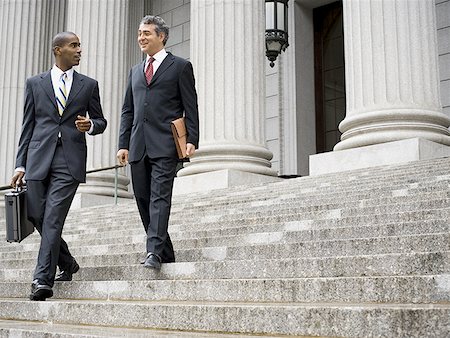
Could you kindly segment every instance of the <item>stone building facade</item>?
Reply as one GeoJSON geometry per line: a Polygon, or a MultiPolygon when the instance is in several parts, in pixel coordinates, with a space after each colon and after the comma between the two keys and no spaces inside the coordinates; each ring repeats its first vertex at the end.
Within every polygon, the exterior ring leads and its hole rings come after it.
{"type": "MultiPolygon", "coordinates": [[[[53,35],[62,30],[73,31],[80,36],[83,51],[81,63],[77,70],[99,80],[103,109],[110,125],[101,137],[88,138],[88,170],[114,165],[122,100],[129,68],[143,58],[137,46],[136,33],[140,19],[146,14],[161,15],[171,28],[167,49],[177,55],[190,59],[194,66],[199,100],[201,131],[200,149],[194,159],[178,173],[184,185],[211,187],[221,187],[236,183],[269,180],[281,176],[299,176],[450,155],[450,0],[289,0],[289,46],[270,69],[264,50],[264,25],[265,5],[263,0],[1,0],[0,5],[0,39],[2,47],[0,62],[0,123],[2,127],[0,147],[0,185],[7,184],[14,169],[15,153],[21,126],[24,86],[26,77],[49,69],[52,65],[51,40],[53,35]]],[[[102,172],[88,175],[88,182],[80,187],[80,193],[109,196],[113,195],[114,173],[102,172]]],[[[129,197],[127,173],[122,169],[119,181],[119,196],[129,197]]]]}

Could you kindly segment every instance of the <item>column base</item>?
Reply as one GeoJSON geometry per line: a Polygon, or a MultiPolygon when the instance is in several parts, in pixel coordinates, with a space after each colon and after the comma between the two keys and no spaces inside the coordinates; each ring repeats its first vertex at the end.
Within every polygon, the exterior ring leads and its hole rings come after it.
{"type": "Polygon", "coordinates": [[[231,170],[240,171],[267,176],[277,176],[277,172],[271,168],[271,160],[273,155],[268,149],[260,145],[244,144],[212,144],[208,145],[201,145],[199,150],[196,151],[195,155],[190,162],[184,164],[184,168],[179,171],[177,175],[179,177],[224,170],[224,169],[231,170]]]}
{"type": "MultiPolygon", "coordinates": [[[[77,193],[74,198],[70,209],[78,209],[88,207],[104,205],[114,205],[115,201],[114,197],[109,196],[92,194],[84,193],[77,193]]],[[[133,199],[129,198],[117,198],[117,204],[129,203],[133,199]]]]}
{"type": "MultiPolygon", "coordinates": [[[[115,174],[113,170],[112,171],[89,173],[86,178],[86,183],[83,183],[78,187],[77,192],[70,208],[75,209],[93,206],[110,204],[112,206],[115,202],[115,174]]],[[[128,187],[130,180],[127,176],[119,173],[117,177],[117,189],[118,203],[122,203],[126,201],[130,201],[133,197],[132,193],[128,192],[128,187]]]]}
{"type": "Polygon", "coordinates": [[[356,148],[330,152],[321,154],[311,155],[309,160],[310,166],[310,176],[373,167],[386,165],[399,164],[414,161],[445,157],[450,156],[450,146],[444,145],[420,138],[412,138],[403,140],[356,148]]]}
{"type": "MultiPolygon", "coordinates": [[[[115,193],[115,172],[96,172],[88,174],[86,178],[86,182],[79,185],[77,192],[77,194],[83,193],[84,194],[89,194],[113,197],[115,193]]],[[[128,186],[131,180],[126,176],[122,174],[118,174],[117,179],[117,193],[118,197],[127,198],[131,198],[134,196],[128,192],[128,186]]]]}
{"type": "Polygon", "coordinates": [[[223,169],[225,170],[220,170],[186,176],[178,177],[175,178],[173,190],[173,195],[180,195],[198,192],[204,192],[212,190],[229,188],[235,186],[256,184],[283,180],[275,176],[256,174],[238,170],[223,169]]]}

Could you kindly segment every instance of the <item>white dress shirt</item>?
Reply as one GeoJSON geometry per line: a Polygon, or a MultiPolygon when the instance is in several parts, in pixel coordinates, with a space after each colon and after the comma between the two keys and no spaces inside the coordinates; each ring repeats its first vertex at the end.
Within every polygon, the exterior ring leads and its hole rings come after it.
{"type": "Polygon", "coordinates": [[[53,67],[51,70],[51,76],[53,88],[55,93],[55,97],[57,96],[59,89],[61,76],[62,76],[65,72],[67,76],[67,80],[65,82],[67,97],[69,97],[69,96],[73,81],[73,77],[74,71],[72,67],[68,70],[64,72],[58,67],[57,67],[55,63],[53,67]]]}
{"type": "MultiPolygon", "coordinates": [[[[164,48],[163,49],[153,55],[154,60],[153,63],[153,75],[154,75],[161,64],[168,54],[164,48]]],[[[147,69],[150,57],[151,56],[147,55],[146,60],[144,71],[145,74],[145,69],[147,69]]]]}

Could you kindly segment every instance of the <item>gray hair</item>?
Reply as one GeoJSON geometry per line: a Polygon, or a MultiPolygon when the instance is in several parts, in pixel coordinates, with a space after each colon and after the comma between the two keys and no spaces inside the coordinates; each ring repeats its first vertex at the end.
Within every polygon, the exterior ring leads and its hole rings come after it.
{"type": "Polygon", "coordinates": [[[163,42],[164,46],[165,45],[169,37],[169,27],[161,17],[157,16],[150,15],[146,15],[141,21],[140,24],[151,24],[155,25],[155,30],[158,36],[162,33],[165,35],[163,42]]]}

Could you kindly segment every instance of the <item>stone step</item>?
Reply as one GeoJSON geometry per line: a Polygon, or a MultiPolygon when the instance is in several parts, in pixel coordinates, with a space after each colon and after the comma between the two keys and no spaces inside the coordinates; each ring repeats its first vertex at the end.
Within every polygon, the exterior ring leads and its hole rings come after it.
{"type": "MultiPolygon", "coordinates": [[[[387,168],[384,171],[382,167],[371,170],[357,170],[349,172],[323,175],[311,177],[303,177],[275,182],[256,185],[251,187],[244,186],[229,188],[230,196],[234,193],[247,193],[251,190],[256,190],[260,189],[265,191],[284,187],[287,181],[290,187],[295,187],[299,185],[305,187],[332,186],[336,187],[354,185],[359,184],[362,188],[369,184],[375,184],[378,182],[388,187],[395,186],[399,183],[410,183],[410,184],[449,179],[449,173],[450,167],[447,162],[444,167],[439,167],[434,164],[427,167],[415,166],[407,167],[387,168]]],[[[206,194],[213,198],[221,194],[220,190],[217,190],[208,192],[195,194],[200,198],[206,194]]],[[[183,196],[178,197],[183,199],[183,196]]]]}
{"type": "MultiPolygon", "coordinates": [[[[267,222],[256,224],[223,224],[223,228],[208,229],[190,228],[174,225],[169,227],[172,239],[176,242],[187,239],[197,239],[206,241],[216,237],[258,233],[275,233],[274,236],[282,237],[292,236],[292,233],[300,231],[304,240],[322,240],[333,238],[378,237],[400,234],[413,234],[437,232],[444,232],[449,230],[448,216],[447,212],[437,211],[441,219],[416,220],[408,222],[398,221],[393,223],[389,221],[394,217],[392,215],[385,219],[386,225],[380,220],[373,225],[373,217],[367,217],[352,219],[346,217],[347,222],[355,226],[340,225],[328,220],[311,220],[291,221],[279,223],[267,222]],[[326,226],[335,226],[330,229],[326,226]],[[363,226],[358,224],[368,224],[363,226]]],[[[105,228],[88,227],[84,230],[72,230],[69,225],[65,228],[63,236],[71,247],[78,246],[77,241],[87,245],[91,245],[98,241],[105,244],[113,243],[119,238],[125,242],[132,238],[139,241],[145,236],[142,226],[137,224],[121,224],[105,228]]],[[[5,241],[0,243],[0,252],[33,251],[37,250],[40,240],[39,236],[36,232],[21,243],[9,243],[5,241]]],[[[409,218],[414,219],[429,218],[431,211],[412,214],[409,218]]],[[[406,213],[398,216],[408,216],[406,213]]]]}
{"type": "MultiPolygon", "coordinates": [[[[218,338],[225,337],[236,338],[261,337],[261,336],[218,333],[192,332],[176,330],[177,331],[167,330],[144,329],[117,327],[112,326],[108,327],[103,326],[83,325],[58,324],[51,322],[34,322],[10,320],[0,320],[0,337],[10,337],[43,338],[93,338],[97,337],[120,338],[124,337],[137,338],[151,337],[154,338],[218,338]]],[[[264,336],[270,338],[276,338],[273,336],[264,336]]],[[[313,338],[304,336],[302,338],[313,338]]]]}
{"type": "MultiPolygon", "coordinates": [[[[244,241],[240,236],[231,236],[223,246],[203,246],[191,248],[180,249],[174,245],[177,262],[184,262],[223,260],[282,259],[293,258],[318,257],[353,256],[395,253],[428,252],[439,251],[450,251],[450,233],[439,233],[428,235],[418,235],[396,236],[369,238],[361,238],[338,240],[288,242],[275,236],[262,236],[258,234],[247,236],[244,241]]],[[[82,263],[94,266],[101,265],[125,264],[129,262],[130,254],[139,254],[143,256],[145,252],[145,243],[141,239],[132,244],[128,242],[117,244],[80,246],[70,248],[72,254],[82,263]]],[[[38,253],[30,251],[18,252],[0,252],[0,260],[5,267],[15,268],[25,265],[22,259],[35,259],[38,253]]],[[[35,263],[31,260],[28,260],[29,266],[35,263]]]]}
{"type": "Polygon", "coordinates": [[[362,190],[356,190],[342,191],[338,193],[331,191],[325,193],[315,194],[298,191],[290,193],[284,192],[259,194],[248,196],[240,196],[234,199],[229,198],[222,200],[211,199],[206,202],[188,203],[184,203],[181,207],[174,203],[173,213],[181,216],[185,213],[197,214],[201,214],[211,210],[233,210],[236,205],[240,209],[247,207],[253,208],[264,207],[268,205],[280,205],[293,204],[310,207],[319,206],[330,204],[343,205],[354,205],[356,201],[363,201],[368,205],[373,205],[403,202],[403,201],[410,202],[427,200],[427,198],[436,199],[441,197],[445,198],[449,198],[448,183],[437,186],[427,186],[422,189],[398,188],[390,191],[384,188],[374,188],[362,190]],[[420,194],[428,197],[426,198],[421,198],[420,194]]]}
{"type": "Polygon", "coordinates": [[[431,233],[446,232],[450,231],[450,225],[447,219],[431,219],[416,221],[368,225],[348,226],[327,228],[320,223],[325,221],[297,221],[282,223],[272,223],[244,226],[231,226],[223,229],[199,230],[184,231],[179,228],[178,231],[171,232],[171,236],[173,240],[188,239],[190,238],[195,239],[212,238],[225,236],[244,235],[258,233],[264,236],[268,233],[273,233],[278,237],[280,232],[285,236],[300,236],[304,241],[315,240],[342,239],[391,236],[402,235],[414,235],[431,233]]]}
{"type": "MultiPolygon", "coordinates": [[[[450,232],[450,225],[447,220],[432,220],[430,221],[422,221],[374,226],[347,227],[316,230],[314,225],[302,227],[294,223],[288,224],[281,227],[277,224],[228,228],[211,231],[171,232],[171,237],[176,249],[199,247],[221,246],[229,244],[242,243],[254,244],[264,242],[275,242],[290,243],[319,240],[364,238],[409,235],[446,233],[450,232]]],[[[144,243],[146,236],[143,229],[128,229],[105,233],[99,238],[81,234],[64,235],[64,239],[68,242],[71,249],[78,247],[91,246],[101,244],[134,243],[144,243]]],[[[35,234],[26,243],[18,244],[11,244],[0,246],[0,252],[18,252],[31,251],[38,252],[40,240],[39,235],[35,234]]]]}
{"type": "MultiPolygon", "coordinates": [[[[201,223],[201,228],[207,230],[218,229],[231,226],[238,226],[255,225],[271,223],[279,223],[284,224],[296,222],[300,224],[310,224],[318,221],[317,226],[325,228],[350,226],[373,225],[377,225],[395,222],[409,222],[421,220],[442,219],[450,219],[450,208],[444,208],[440,209],[434,209],[400,212],[390,212],[386,210],[383,213],[358,215],[346,217],[342,216],[341,210],[337,209],[324,212],[318,217],[316,213],[302,214],[278,214],[274,212],[270,215],[254,215],[254,217],[244,217],[233,219],[224,219],[212,216],[209,222],[205,221],[201,223]]],[[[198,225],[194,223],[188,223],[178,224],[170,223],[172,231],[187,230],[198,230],[198,225]]]]}
{"type": "MultiPolygon", "coordinates": [[[[235,279],[179,280],[112,281],[75,281],[54,283],[54,299],[81,299],[132,300],[141,301],[150,300],[238,302],[348,302],[371,303],[450,303],[450,273],[441,275],[364,277],[310,278],[270,279],[235,279]]],[[[0,298],[27,298],[30,292],[30,282],[0,282],[0,298]]]]}
{"type": "MultiPolygon", "coordinates": [[[[423,200],[414,199],[415,203],[411,204],[407,202],[398,203],[402,199],[383,199],[379,200],[375,203],[368,200],[362,200],[357,203],[357,208],[355,208],[355,202],[348,204],[336,203],[336,201],[330,201],[330,204],[311,205],[307,207],[300,206],[296,203],[289,205],[285,203],[288,207],[273,205],[266,201],[261,201],[257,203],[268,203],[260,206],[258,214],[270,214],[272,209],[279,210],[283,214],[308,214],[313,220],[315,215],[319,218],[330,213],[340,213],[341,216],[365,213],[367,214],[376,212],[381,213],[394,209],[405,211],[416,209],[427,209],[431,204],[435,209],[437,206],[448,207],[450,204],[449,199],[443,195],[436,199],[431,199],[424,196],[423,200]]],[[[66,232],[83,230],[92,232],[92,226],[97,227],[113,224],[117,224],[116,227],[125,223],[131,223],[136,227],[141,227],[140,220],[137,210],[134,205],[132,210],[127,213],[120,208],[109,217],[102,216],[88,217],[85,215],[69,218],[66,224],[66,232]]],[[[245,215],[246,219],[250,216],[255,216],[255,210],[259,209],[253,204],[249,209],[243,208],[238,212],[234,211],[230,216],[230,210],[223,210],[214,217],[223,221],[232,221],[245,215]]],[[[192,222],[198,223],[208,221],[213,213],[211,209],[206,213],[195,213],[195,215],[189,215],[188,219],[192,222]]],[[[173,213],[171,219],[171,224],[178,223],[184,225],[186,217],[185,213],[173,213]]],[[[444,193],[447,197],[450,193],[448,188],[444,193]]],[[[0,246],[6,245],[2,241],[0,246]]],[[[104,229],[109,231],[108,226],[104,229]]]]}
{"type": "MultiPolygon", "coordinates": [[[[241,210],[245,210],[244,206],[248,205],[249,209],[267,209],[267,206],[275,206],[277,202],[283,205],[294,205],[307,211],[311,209],[315,210],[319,209],[342,208],[349,206],[353,206],[356,204],[354,200],[349,200],[349,202],[342,202],[342,198],[338,196],[329,197],[325,200],[321,200],[315,205],[309,196],[305,199],[294,195],[289,204],[289,198],[279,198],[265,199],[257,196],[253,202],[246,199],[240,199],[236,201],[241,210]]],[[[138,221],[139,219],[136,207],[133,202],[128,208],[130,210],[124,209],[122,205],[117,207],[117,213],[113,213],[113,217],[103,216],[98,217],[97,214],[106,209],[100,209],[90,218],[88,213],[79,213],[76,211],[71,212],[68,217],[67,224],[76,224],[81,222],[81,226],[85,223],[89,223],[94,220],[91,224],[98,220],[105,222],[105,218],[109,222],[120,218],[125,219],[132,217],[138,221]]],[[[399,201],[406,201],[410,198],[414,201],[425,201],[430,200],[429,196],[425,196],[421,200],[417,193],[412,196],[406,196],[406,193],[400,189],[395,192],[396,196],[392,197],[386,196],[374,199],[367,199],[359,194],[357,204],[358,208],[363,207],[372,206],[380,204],[389,205],[395,204],[399,201]]],[[[185,218],[187,212],[190,218],[189,210],[193,210],[192,215],[198,215],[202,217],[206,214],[210,214],[215,210],[220,210],[223,215],[234,209],[230,201],[226,201],[225,209],[215,203],[202,212],[200,207],[193,208],[189,207],[184,208],[177,212],[175,203],[172,214],[172,218],[177,221],[178,217],[185,218]]],[[[447,185],[446,190],[440,191],[438,196],[434,196],[433,200],[439,200],[446,196],[448,201],[449,190],[447,185]]],[[[373,196],[373,192],[371,189],[369,193],[373,196]]]]}
{"type": "MultiPolygon", "coordinates": [[[[378,175],[368,178],[348,177],[349,173],[342,173],[333,177],[329,177],[325,180],[315,177],[305,177],[271,183],[257,185],[249,187],[244,185],[242,186],[229,188],[225,190],[216,190],[203,193],[198,193],[194,196],[190,197],[187,203],[209,203],[208,201],[204,201],[206,196],[213,200],[241,198],[239,196],[250,196],[255,197],[255,193],[260,194],[270,194],[303,193],[326,194],[332,189],[334,193],[339,194],[343,191],[355,192],[360,190],[367,191],[374,188],[378,191],[388,191],[403,188],[420,189],[429,185],[445,185],[450,179],[447,167],[444,172],[438,174],[433,172],[425,173],[411,173],[398,176],[382,176],[378,175]]],[[[186,196],[175,196],[174,200],[178,199],[183,200],[186,196]]]]}
{"type": "MultiPolygon", "coordinates": [[[[355,203],[359,206],[377,206],[381,204],[387,205],[396,204],[407,204],[413,202],[421,202],[429,200],[449,199],[448,183],[438,187],[440,188],[427,186],[426,189],[419,190],[403,189],[396,189],[387,193],[383,187],[381,190],[382,194],[376,194],[373,189],[366,189],[364,194],[361,190],[329,194],[328,193],[316,199],[310,193],[303,196],[299,191],[291,193],[269,194],[254,194],[248,197],[244,196],[240,196],[234,199],[227,198],[223,200],[210,199],[201,203],[199,202],[173,203],[172,214],[179,217],[184,217],[187,215],[202,215],[208,212],[219,210],[225,213],[235,210],[234,206],[238,206],[239,210],[248,208],[253,209],[263,209],[269,206],[278,206],[294,205],[305,208],[330,208],[329,205],[347,207],[353,207],[355,203]]],[[[69,214],[68,221],[78,217],[86,221],[100,219],[91,209],[90,211],[76,212],[69,214]]],[[[133,204],[119,205],[120,215],[114,215],[108,219],[114,219],[118,216],[124,218],[138,211],[133,204]]]]}
{"type": "MultiPolygon", "coordinates": [[[[387,211],[379,214],[367,214],[354,216],[344,217],[340,209],[329,210],[321,213],[319,218],[317,213],[299,214],[294,212],[290,214],[278,215],[274,212],[268,215],[255,215],[249,217],[243,213],[234,219],[222,219],[222,215],[216,215],[212,214],[206,217],[200,222],[192,222],[176,223],[171,219],[169,223],[169,228],[171,233],[177,232],[198,231],[201,229],[209,231],[219,229],[225,229],[231,227],[241,226],[264,225],[277,223],[283,225],[289,223],[296,222],[313,225],[319,229],[338,227],[369,225],[380,225],[390,223],[408,222],[434,220],[446,220],[450,218],[450,206],[446,208],[407,211],[401,212],[391,212],[387,211]]],[[[95,227],[91,227],[87,224],[82,226],[86,229],[81,231],[88,234],[119,231],[124,229],[143,229],[140,219],[137,217],[113,221],[113,220],[104,219],[102,223],[97,222],[95,227]]],[[[79,233],[79,229],[70,229],[71,225],[67,224],[63,234],[79,233]]]]}
{"type": "MultiPolygon", "coordinates": [[[[294,179],[249,187],[244,186],[187,196],[174,196],[170,228],[178,263],[164,264],[160,272],[149,270],[138,263],[145,253],[145,237],[134,200],[119,206],[101,206],[70,211],[63,235],[81,266],[72,283],[56,283],[55,297],[45,302],[26,301],[37,254],[39,235],[35,233],[20,244],[0,243],[0,306],[0,318],[52,322],[64,337],[73,335],[61,328],[75,322],[74,334],[80,336],[85,325],[123,326],[130,330],[155,329],[234,332],[258,334],[363,337],[450,337],[450,159],[442,159],[351,172],[294,179]]],[[[6,324],[0,333],[39,336],[39,328],[10,331],[6,324]]]]}
{"type": "MultiPolygon", "coordinates": [[[[111,265],[117,262],[121,255],[106,255],[109,264],[102,266],[98,265],[92,266],[83,265],[78,273],[74,275],[74,280],[83,281],[116,280],[151,280],[158,279],[169,280],[190,279],[240,279],[263,278],[306,278],[329,277],[361,277],[423,275],[437,275],[450,273],[450,251],[440,251],[436,252],[391,254],[313,258],[281,259],[207,261],[195,262],[184,262],[163,264],[159,272],[144,268],[142,264],[134,263],[129,261],[123,265],[111,265]]],[[[13,281],[31,281],[33,272],[32,268],[9,269],[2,266],[0,270],[0,281],[6,282],[13,281]]]]}
{"type": "Polygon", "coordinates": [[[417,211],[426,211],[431,209],[438,210],[446,210],[450,213],[450,199],[444,200],[439,199],[435,201],[425,201],[417,203],[411,203],[403,205],[382,205],[371,207],[361,207],[357,206],[352,208],[324,208],[320,207],[314,208],[301,208],[294,206],[290,206],[271,208],[267,207],[262,210],[255,210],[249,209],[234,213],[225,214],[217,213],[213,213],[198,219],[194,218],[172,219],[172,224],[183,225],[192,225],[198,223],[208,223],[209,220],[225,222],[238,221],[243,219],[247,219],[277,217],[281,218],[288,217],[297,217],[297,219],[322,219],[352,217],[374,215],[382,215],[396,213],[403,213],[417,211]]]}
{"type": "MultiPolygon", "coordinates": [[[[340,189],[336,189],[336,186],[323,186],[315,184],[310,187],[306,187],[302,189],[302,184],[298,187],[292,184],[292,180],[277,183],[281,187],[280,191],[272,191],[269,185],[263,185],[263,191],[260,187],[257,193],[253,193],[252,188],[247,187],[248,193],[239,191],[239,194],[234,195],[229,193],[231,188],[227,190],[220,190],[220,195],[215,196],[208,193],[207,199],[204,194],[197,194],[200,196],[191,196],[188,202],[181,196],[179,201],[175,195],[174,200],[174,210],[177,211],[178,206],[187,210],[194,205],[198,210],[204,206],[216,206],[221,204],[225,204],[256,201],[268,198],[289,199],[295,198],[299,199],[303,195],[307,195],[311,201],[312,195],[322,191],[322,198],[330,198],[330,192],[332,192],[332,196],[337,196],[336,200],[340,200],[340,197],[359,196],[359,200],[363,197],[372,198],[380,193],[386,196],[394,196],[401,194],[406,196],[429,192],[431,194],[439,189],[443,190],[447,187],[450,180],[450,174],[438,181],[435,177],[433,182],[422,183],[414,182],[410,179],[404,184],[400,186],[396,183],[392,185],[393,189],[389,189],[384,183],[375,179],[373,187],[367,187],[356,182],[357,186],[356,188],[347,182],[345,182],[346,190],[340,189]],[[329,188],[331,191],[323,191],[324,188],[329,188]],[[361,192],[365,192],[363,196],[361,192]]],[[[119,205],[122,210],[133,207],[133,203],[127,203],[119,205]]],[[[87,211],[78,210],[79,213],[93,214],[95,209],[87,211]]],[[[98,207],[100,209],[106,207],[98,207]]]]}
{"type": "MultiPolygon", "coordinates": [[[[236,208],[218,209],[212,208],[206,209],[202,212],[172,212],[171,219],[171,224],[202,223],[210,219],[214,219],[224,221],[236,220],[236,219],[270,215],[276,212],[281,215],[288,215],[292,214],[307,215],[313,219],[317,218],[319,219],[331,212],[338,210],[343,217],[348,217],[366,214],[377,214],[396,211],[399,212],[406,212],[414,210],[422,210],[444,208],[450,208],[450,190],[444,192],[441,196],[430,198],[425,197],[422,199],[415,197],[410,201],[401,199],[401,197],[395,198],[385,198],[376,203],[367,200],[353,201],[346,203],[331,201],[327,204],[323,204],[303,206],[296,202],[285,202],[276,204],[271,201],[257,201],[258,205],[254,204],[245,207],[242,202],[238,209],[236,208]]],[[[85,215],[70,219],[65,224],[75,230],[84,228],[89,224],[94,224],[97,226],[129,222],[128,223],[140,224],[140,219],[137,210],[127,213],[118,210],[118,212],[111,215],[111,217],[89,218],[85,215]]]]}
{"type": "Polygon", "coordinates": [[[259,334],[319,335],[326,336],[365,337],[371,336],[384,337],[448,337],[450,322],[450,304],[425,305],[411,304],[370,304],[348,303],[243,303],[211,302],[145,301],[136,302],[124,301],[64,300],[52,300],[44,302],[33,302],[15,299],[0,299],[0,317],[16,320],[45,321],[60,324],[70,324],[74,322],[85,325],[101,325],[132,328],[148,328],[176,330],[186,330],[259,334]]]}

